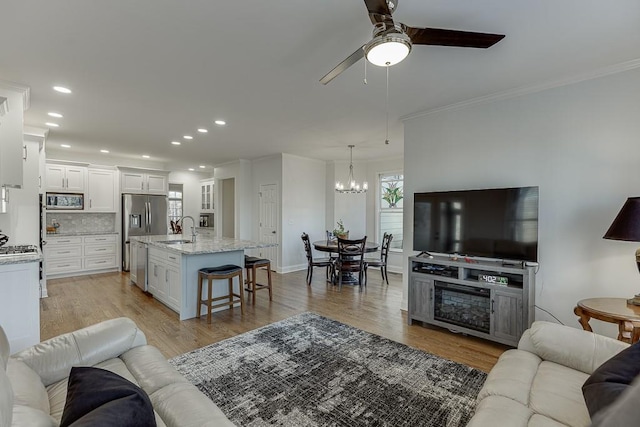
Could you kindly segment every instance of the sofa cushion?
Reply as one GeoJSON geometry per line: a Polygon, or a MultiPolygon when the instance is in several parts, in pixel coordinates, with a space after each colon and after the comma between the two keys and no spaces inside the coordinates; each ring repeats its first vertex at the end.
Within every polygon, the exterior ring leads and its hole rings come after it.
{"type": "Polygon", "coordinates": [[[124,378],[107,370],[89,367],[73,367],[70,374],[65,407],[60,425],[61,427],[70,426],[78,427],[83,426],[118,426],[122,427],[131,426],[156,426],[154,412],[149,398],[142,389],[124,378]]]}
{"type": "Polygon", "coordinates": [[[619,353],[598,367],[583,385],[582,390],[584,395],[584,399],[591,415],[592,416],[615,401],[630,385],[633,380],[640,374],[640,341],[619,353]]]}
{"type": "Polygon", "coordinates": [[[0,367],[0,426],[10,426],[12,422],[13,391],[8,377],[5,371],[4,367],[0,367]]]}
{"type": "Polygon", "coordinates": [[[14,404],[27,406],[41,411],[48,415],[50,412],[50,407],[47,392],[39,376],[23,362],[12,358],[8,360],[7,369],[7,374],[11,382],[14,394],[14,404]]]}
{"type": "Polygon", "coordinates": [[[533,415],[533,411],[525,405],[508,397],[496,395],[489,395],[478,402],[474,416],[466,427],[496,427],[498,419],[502,425],[513,427],[527,427],[530,419],[533,415]]]}
{"type": "Polygon", "coordinates": [[[57,427],[58,423],[48,414],[38,409],[22,405],[14,405],[13,410],[13,421],[11,426],[18,427],[57,427]]]}
{"type": "Polygon", "coordinates": [[[528,405],[531,387],[539,365],[542,361],[539,357],[531,353],[524,351],[512,349],[507,351],[501,355],[498,362],[490,372],[478,396],[478,401],[489,395],[506,396],[524,405],[528,405]]]}
{"type": "Polygon", "coordinates": [[[137,380],[139,385],[150,395],[159,389],[167,385],[175,383],[187,383],[188,381],[171,366],[167,363],[166,358],[162,355],[158,349],[152,346],[146,345],[133,348],[120,356],[133,375],[137,380]]]}
{"type": "Polygon", "coordinates": [[[589,414],[585,405],[581,389],[582,385],[588,377],[586,373],[552,362],[544,361],[540,365],[532,385],[529,406],[534,412],[570,426],[588,426],[590,422],[589,414]]]}

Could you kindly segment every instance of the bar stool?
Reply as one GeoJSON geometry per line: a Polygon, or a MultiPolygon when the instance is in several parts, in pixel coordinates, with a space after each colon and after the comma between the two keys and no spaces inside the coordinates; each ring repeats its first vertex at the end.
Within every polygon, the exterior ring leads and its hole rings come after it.
{"type": "Polygon", "coordinates": [[[269,289],[269,300],[272,301],[272,281],[270,260],[254,257],[245,256],[245,266],[247,279],[244,283],[248,286],[244,289],[248,292],[252,293],[252,302],[255,306],[256,296],[256,291],[262,289],[269,289]],[[257,270],[266,268],[268,280],[267,284],[263,284],[257,283],[257,270]]]}
{"type": "Polygon", "coordinates": [[[244,301],[242,289],[243,279],[242,267],[235,265],[224,265],[219,267],[211,267],[198,270],[198,300],[196,317],[199,318],[201,316],[200,311],[201,305],[207,305],[207,323],[211,323],[211,317],[212,309],[218,307],[227,305],[232,309],[234,304],[240,302],[241,314],[244,314],[244,301]],[[212,284],[213,280],[222,280],[228,278],[228,295],[224,295],[216,298],[212,298],[212,284]],[[233,292],[233,277],[238,277],[240,290],[239,294],[233,292]],[[207,298],[202,300],[203,279],[208,280],[207,294],[207,298]],[[228,301],[214,304],[212,302],[223,300],[228,299],[228,301]]]}

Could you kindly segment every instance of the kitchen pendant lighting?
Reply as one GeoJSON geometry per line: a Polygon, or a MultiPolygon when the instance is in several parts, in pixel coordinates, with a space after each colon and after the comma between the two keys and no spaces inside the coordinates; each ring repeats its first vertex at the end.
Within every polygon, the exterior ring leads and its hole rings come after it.
{"type": "Polygon", "coordinates": [[[335,191],[339,193],[365,193],[368,189],[368,184],[365,180],[362,185],[361,185],[355,181],[353,173],[353,169],[352,152],[355,145],[347,145],[350,149],[350,156],[349,173],[346,185],[339,181],[335,184],[335,191]]]}

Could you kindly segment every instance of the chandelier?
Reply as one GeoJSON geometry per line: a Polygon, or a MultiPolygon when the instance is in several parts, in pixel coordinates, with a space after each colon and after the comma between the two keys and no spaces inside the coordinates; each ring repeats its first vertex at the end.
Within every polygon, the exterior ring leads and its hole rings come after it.
{"type": "Polygon", "coordinates": [[[339,193],[363,193],[367,191],[368,187],[368,182],[364,181],[361,187],[360,183],[356,183],[354,178],[353,171],[352,152],[355,145],[347,145],[350,149],[350,156],[349,173],[346,186],[340,181],[336,182],[335,191],[339,193]]]}

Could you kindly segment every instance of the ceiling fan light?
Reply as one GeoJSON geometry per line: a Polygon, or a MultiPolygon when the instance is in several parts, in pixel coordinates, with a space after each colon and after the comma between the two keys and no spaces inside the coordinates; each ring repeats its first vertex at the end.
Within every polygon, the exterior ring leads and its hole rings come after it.
{"type": "Polygon", "coordinates": [[[377,66],[391,66],[400,62],[406,58],[410,52],[412,47],[410,39],[406,34],[400,33],[387,33],[389,34],[377,36],[365,46],[365,55],[367,60],[371,63],[377,66]]]}

